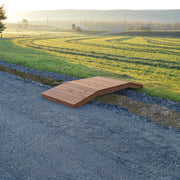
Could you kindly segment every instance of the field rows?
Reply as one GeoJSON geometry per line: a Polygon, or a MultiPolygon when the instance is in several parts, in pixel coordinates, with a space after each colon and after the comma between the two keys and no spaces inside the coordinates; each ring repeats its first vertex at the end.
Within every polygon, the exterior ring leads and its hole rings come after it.
{"type": "MultiPolygon", "coordinates": [[[[177,38],[165,38],[143,37],[121,36],[123,37],[111,36],[97,36],[91,37],[67,37],[43,39],[17,39],[13,41],[17,44],[25,47],[29,47],[45,51],[54,54],[64,60],[76,64],[81,64],[89,67],[94,69],[101,70],[108,72],[114,73],[120,77],[120,78],[124,77],[125,80],[129,80],[141,83],[145,85],[145,91],[148,93],[153,94],[155,89],[157,93],[158,91],[165,93],[163,96],[172,97],[180,102],[180,40],[177,38]]],[[[118,78],[117,76],[114,78],[118,78]]]]}

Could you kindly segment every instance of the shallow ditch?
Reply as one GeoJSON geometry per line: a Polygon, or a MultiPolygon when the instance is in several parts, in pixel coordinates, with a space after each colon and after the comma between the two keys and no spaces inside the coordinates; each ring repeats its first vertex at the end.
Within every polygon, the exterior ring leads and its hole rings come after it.
{"type": "Polygon", "coordinates": [[[6,66],[0,65],[0,71],[6,72],[20,77],[23,78],[32,80],[38,82],[40,82],[45,85],[54,86],[61,84],[64,81],[60,80],[54,79],[50,77],[43,76],[35,74],[23,72],[16,69],[11,68],[6,66]]]}
{"type": "MultiPolygon", "coordinates": [[[[151,120],[162,124],[168,126],[180,129],[180,112],[173,110],[163,106],[157,104],[149,103],[144,102],[135,100],[126,96],[127,95],[121,95],[121,93],[112,93],[114,94],[109,94],[98,97],[94,100],[98,101],[112,105],[117,105],[129,110],[131,112],[136,115],[147,118],[151,120]]],[[[0,71],[6,72],[20,77],[23,78],[33,80],[33,81],[40,82],[45,85],[51,86],[55,86],[60,84],[64,82],[63,80],[58,80],[54,78],[40,75],[32,73],[23,72],[19,70],[15,69],[11,67],[0,65],[0,71]]],[[[176,103],[176,107],[180,105],[180,103],[176,103]]],[[[130,91],[128,90],[122,90],[125,91],[130,91]]],[[[134,96],[136,96],[135,93],[134,96]]]]}

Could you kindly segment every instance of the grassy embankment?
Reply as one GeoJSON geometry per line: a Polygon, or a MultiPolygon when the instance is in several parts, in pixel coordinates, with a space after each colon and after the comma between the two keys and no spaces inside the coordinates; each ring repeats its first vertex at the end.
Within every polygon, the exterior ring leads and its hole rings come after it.
{"type": "Polygon", "coordinates": [[[144,88],[139,90],[153,96],[168,98],[180,102],[180,57],[180,38],[137,37],[131,36],[96,36],[94,37],[66,37],[47,39],[17,39],[12,41],[2,40],[0,42],[0,58],[6,61],[46,71],[53,71],[59,73],[67,74],[78,77],[104,76],[131,81],[144,84],[144,88]]]}

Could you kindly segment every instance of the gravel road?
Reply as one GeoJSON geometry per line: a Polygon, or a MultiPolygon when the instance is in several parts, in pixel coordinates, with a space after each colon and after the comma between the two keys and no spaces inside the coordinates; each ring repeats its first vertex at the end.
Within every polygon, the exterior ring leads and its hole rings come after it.
{"type": "Polygon", "coordinates": [[[47,180],[51,179],[84,180],[111,180],[162,179],[171,179],[176,180],[180,179],[180,131],[175,129],[165,127],[126,112],[122,109],[118,113],[113,110],[96,105],[96,103],[89,103],[77,109],[72,109],[50,101],[41,98],[41,93],[49,87],[2,72],[0,72],[0,179],[17,180],[25,179],[30,180],[36,180],[40,179],[47,180]]]}

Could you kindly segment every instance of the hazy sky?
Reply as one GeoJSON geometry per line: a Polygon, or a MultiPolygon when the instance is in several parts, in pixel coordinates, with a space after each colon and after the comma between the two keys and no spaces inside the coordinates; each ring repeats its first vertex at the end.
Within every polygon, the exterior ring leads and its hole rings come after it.
{"type": "Polygon", "coordinates": [[[0,5],[4,4],[7,12],[7,14],[17,11],[36,10],[44,10],[65,9],[102,9],[100,10],[107,9],[180,9],[180,4],[178,0],[48,0],[50,1],[42,0],[0,0],[0,5]]]}

